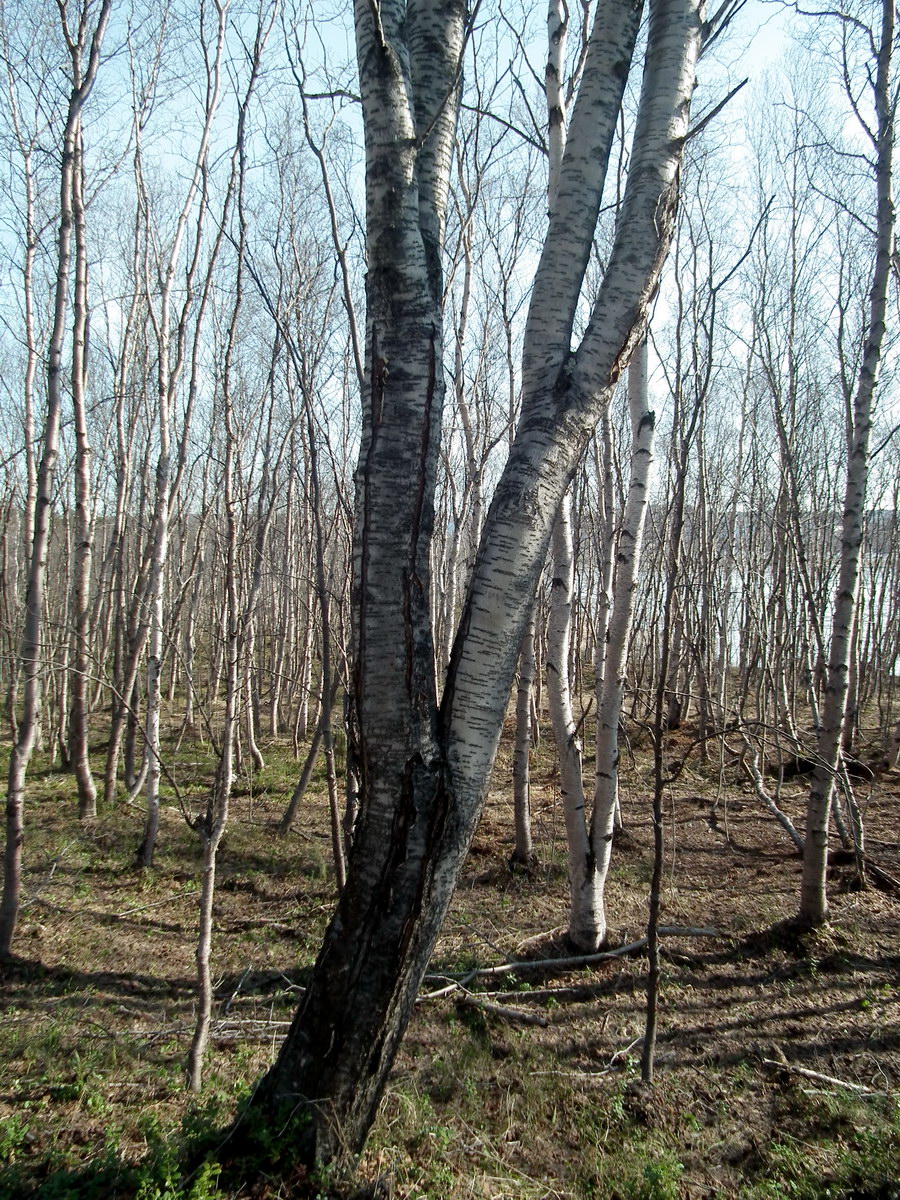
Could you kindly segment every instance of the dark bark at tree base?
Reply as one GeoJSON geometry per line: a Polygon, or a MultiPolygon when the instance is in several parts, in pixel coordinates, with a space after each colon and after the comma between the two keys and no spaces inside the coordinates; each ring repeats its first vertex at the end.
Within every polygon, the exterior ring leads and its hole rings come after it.
{"type": "Polygon", "coordinates": [[[533,853],[526,855],[521,855],[514,853],[508,859],[509,867],[518,873],[529,874],[537,865],[537,856],[533,853]]]}
{"type": "Polygon", "coordinates": [[[403,802],[395,818],[394,835],[388,845],[364,818],[354,846],[350,875],[318,959],[310,985],[276,1061],[258,1087],[229,1144],[258,1138],[255,1131],[290,1130],[290,1134],[278,1132],[278,1144],[289,1151],[290,1161],[309,1169],[326,1162],[342,1169],[351,1166],[362,1149],[451,897],[456,872],[446,866],[459,861],[468,845],[462,830],[450,816],[450,802],[440,767],[411,762],[403,802]]]}

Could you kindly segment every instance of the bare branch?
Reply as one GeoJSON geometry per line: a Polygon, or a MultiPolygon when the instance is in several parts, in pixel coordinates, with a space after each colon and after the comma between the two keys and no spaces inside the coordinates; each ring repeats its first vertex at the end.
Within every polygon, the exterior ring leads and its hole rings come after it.
{"type": "Polygon", "coordinates": [[[698,121],[696,125],[688,131],[685,139],[687,143],[703,131],[719,114],[727,105],[748,83],[749,79],[745,78],[730,91],[711,111],[698,121]]]}

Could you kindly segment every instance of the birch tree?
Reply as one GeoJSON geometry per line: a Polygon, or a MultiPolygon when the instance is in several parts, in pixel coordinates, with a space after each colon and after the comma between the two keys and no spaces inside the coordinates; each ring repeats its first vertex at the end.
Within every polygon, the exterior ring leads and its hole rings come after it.
{"type": "Polygon", "coordinates": [[[841,549],[837,589],[834,602],[823,705],[817,737],[817,760],[808,800],[799,914],[800,920],[816,926],[828,918],[826,883],[830,812],[835,776],[839,763],[848,696],[851,650],[855,624],[874,401],[886,326],[889,287],[895,258],[895,215],[892,192],[893,156],[898,93],[893,67],[896,15],[893,0],[882,0],[879,26],[870,27],[853,14],[840,14],[840,54],[848,100],[859,123],[875,193],[873,261],[867,320],[853,393],[846,407],[847,463],[840,539],[841,549]],[[872,116],[868,117],[849,77],[854,45],[860,38],[866,55],[865,73],[872,116]]]}
{"type": "MultiPolygon", "coordinates": [[[[252,50],[247,49],[249,76],[239,104],[236,139],[222,217],[223,229],[230,220],[232,203],[237,197],[234,299],[225,337],[220,398],[224,427],[223,501],[225,521],[225,591],[226,665],[225,708],[217,768],[204,811],[193,821],[201,843],[203,858],[196,957],[198,977],[198,1014],[188,1059],[189,1087],[196,1092],[200,1090],[212,1011],[213,993],[210,959],[218,850],[229,818],[240,693],[239,669],[241,653],[252,640],[253,623],[262,583],[262,568],[268,533],[274,511],[270,493],[277,467],[272,464],[272,410],[270,406],[262,459],[262,477],[258,492],[258,523],[249,585],[243,598],[239,596],[237,559],[238,549],[235,486],[235,455],[238,440],[235,427],[235,358],[242,307],[247,219],[244,202],[245,162],[248,111],[260,70],[263,53],[278,9],[272,6],[266,20],[260,5],[252,50]]],[[[272,349],[273,369],[279,350],[277,339],[272,349]]],[[[266,380],[265,393],[272,395],[266,380]]]]}
{"type": "MultiPolygon", "coordinates": [[[[72,180],[72,212],[74,232],[74,276],[71,387],[76,442],[74,547],[71,608],[73,627],[71,694],[68,728],[68,743],[71,766],[77,781],[80,816],[85,819],[95,818],[97,793],[90,765],[88,718],[89,709],[90,631],[91,596],[90,591],[94,521],[90,496],[92,479],[92,452],[86,410],[88,316],[88,259],[87,254],[83,132],[80,119],[75,134],[72,180]]],[[[71,53],[75,44],[67,28],[66,33],[71,53]]]]}
{"type": "Polygon", "coordinates": [[[527,616],[556,512],[585,445],[643,332],[671,233],[703,24],[702,10],[693,0],[656,0],[651,4],[640,102],[625,193],[611,256],[585,332],[573,349],[574,324],[641,14],[638,6],[600,0],[560,172],[558,196],[537,269],[525,334],[520,425],[490,509],[438,707],[431,619],[429,566],[443,386],[441,249],[466,26],[462,4],[396,0],[356,6],[356,38],[366,143],[367,263],[366,363],[354,567],[356,758],[360,774],[360,813],[343,891],[300,1008],[273,1067],[255,1092],[250,1108],[279,1121],[297,1159],[312,1162],[354,1156],[363,1145],[481,810],[527,616]]]}
{"type": "Polygon", "coordinates": [[[68,10],[60,0],[58,7],[68,52],[71,86],[62,136],[60,168],[60,202],[54,294],[53,322],[47,353],[47,395],[42,450],[38,474],[20,656],[24,680],[23,710],[10,759],[7,788],[3,894],[0,903],[0,959],[10,956],[20,901],[21,858],[24,839],[24,792],[26,775],[39,731],[43,660],[41,637],[51,520],[63,398],[63,359],[72,261],[73,203],[79,133],[83,111],[96,79],[112,0],[105,0],[97,10],[86,0],[71,25],[68,10]]]}
{"type": "MultiPolygon", "coordinates": [[[[196,218],[195,242],[186,273],[181,311],[177,311],[176,274],[195,203],[205,180],[213,124],[221,96],[222,64],[228,18],[228,2],[216,2],[214,30],[204,51],[207,75],[203,125],[191,174],[168,251],[154,264],[159,282],[156,302],[147,304],[156,344],[156,390],[159,446],[156,467],[151,549],[145,595],[148,631],[147,702],[145,723],[146,821],[138,858],[143,867],[152,864],[159,824],[159,789],[162,767],[160,736],[162,659],[164,650],[164,574],[169,548],[169,525],[173,502],[184,467],[184,452],[173,461],[173,426],[176,391],[186,364],[186,343],[200,264],[206,208],[205,195],[196,218]]],[[[190,413],[197,390],[199,368],[197,346],[205,316],[214,266],[221,240],[221,231],[211,256],[195,320],[195,349],[191,364],[188,405],[183,424],[183,440],[190,425],[190,413]]],[[[148,273],[147,288],[148,298],[155,292],[148,273]]],[[[139,175],[139,187],[144,190],[145,180],[139,175]]]]}

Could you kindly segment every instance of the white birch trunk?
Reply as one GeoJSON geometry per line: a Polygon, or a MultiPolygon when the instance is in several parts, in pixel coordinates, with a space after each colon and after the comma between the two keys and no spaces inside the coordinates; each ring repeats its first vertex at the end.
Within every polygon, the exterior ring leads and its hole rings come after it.
{"type": "Polygon", "coordinates": [[[826,889],[830,808],[844,725],[859,577],[859,567],[868,473],[872,410],[884,337],[889,285],[893,262],[895,217],[892,196],[892,167],[894,144],[894,115],[891,74],[895,19],[893,0],[884,0],[873,90],[877,134],[873,140],[876,153],[875,180],[877,198],[875,259],[869,301],[869,321],[853,403],[841,532],[841,551],[821,720],[817,737],[817,762],[808,799],[799,919],[815,926],[827,920],[828,908],[826,889]]]}
{"type": "Polygon", "coordinates": [[[86,407],[88,304],[88,272],[84,191],[83,130],[79,119],[75,134],[75,159],[72,178],[72,205],[75,248],[71,387],[76,440],[74,552],[71,607],[73,626],[73,639],[68,743],[71,766],[77,781],[80,819],[95,819],[97,793],[90,766],[88,718],[89,695],[91,603],[90,588],[94,523],[91,508],[91,473],[92,451],[88,432],[86,407]]]}
{"type": "Polygon", "coordinates": [[[632,430],[631,473],[621,529],[619,533],[612,607],[606,639],[606,651],[602,693],[598,705],[596,743],[596,772],[591,832],[591,850],[601,902],[598,930],[602,942],[607,932],[603,899],[610,860],[618,798],[619,727],[625,688],[627,657],[634,612],[636,579],[639,570],[645,518],[647,510],[649,475],[653,460],[655,414],[649,409],[647,343],[645,339],[636,350],[629,368],[628,395],[632,430]]]}
{"type": "Polygon", "coordinates": [[[237,594],[237,531],[233,479],[233,434],[230,396],[225,398],[226,445],[223,484],[223,503],[226,520],[226,558],[225,567],[226,613],[226,669],[225,705],[220,755],[206,810],[197,820],[195,827],[200,836],[203,858],[199,904],[198,936],[195,957],[198,981],[197,1018],[188,1057],[188,1083],[191,1091],[197,1093],[201,1090],[204,1059],[208,1042],[213,1000],[213,987],[210,963],[218,847],[227,826],[234,771],[234,748],[238,714],[239,682],[240,630],[237,594]]]}
{"type": "MultiPolygon", "coordinates": [[[[570,494],[565,496],[560,506],[551,541],[552,571],[546,666],[548,706],[556,742],[563,810],[566,830],[570,897],[568,937],[576,949],[594,951],[602,938],[600,910],[603,901],[598,891],[588,831],[581,748],[573,711],[570,665],[575,572],[570,494]]],[[[548,114],[548,205],[551,216],[557,211],[560,174],[566,141],[566,110],[562,83],[567,35],[567,12],[559,0],[550,0],[548,15],[548,59],[544,77],[548,114]]]]}
{"type": "Polygon", "coordinates": [[[591,952],[597,948],[605,935],[602,912],[602,902],[588,828],[582,764],[582,749],[572,708],[569,663],[572,600],[574,585],[574,559],[571,525],[571,503],[568,492],[561,503],[552,537],[553,574],[547,640],[546,674],[549,712],[557,746],[562,802],[566,829],[570,899],[568,937],[577,949],[591,952]]]}
{"type": "Polygon", "coordinates": [[[520,653],[516,705],[516,736],[513,760],[514,848],[510,861],[526,868],[532,865],[534,858],[531,823],[530,788],[530,755],[532,743],[532,697],[536,663],[535,652],[535,615],[537,606],[535,602],[527,623],[520,653]]]}
{"type": "MultiPolygon", "coordinates": [[[[201,206],[196,232],[197,243],[185,283],[185,296],[173,348],[172,307],[175,278],[188,223],[205,171],[214,118],[219,103],[227,11],[227,4],[218,8],[216,39],[209,72],[205,118],[190,181],[163,271],[158,314],[149,306],[157,347],[157,404],[159,447],[156,468],[152,552],[146,589],[149,625],[145,735],[146,782],[145,786],[146,814],[143,838],[136,857],[143,868],[152,865],[159,825],[161,762],[161,673],[165,642],[164,613],[164,574],[168,555],[169,527],[174,497],[172,462],[172,413],[176,388],[183,371],[187,316],[191,303],[206,205],[201,206]]],[[[199,339],[215,256],[208,266],[207,285],[197,319],[195,341],[199,339]]],[[[148,298],[152,295],[149,279],[145,282],[148,298]]]]}
{"type": "Polygon", "coordinates": [[[83,62],[88,33],[86,26],[79,26],[79,41],[75,42],[63,24],[72,66],[72,87],[63,137],[60,188],[60,219],[58,231],[53,325],[48,350],[47,407],[42,456],[38,473],[31,555],[25,600],[25,613],[20,655],[24,677],[23,712],[10,758],[7,787],[3,893],[0,899],[0,959],[10,957],[20,902],[22,849],[24,841],[24,792],[27,770],[38,734],[41,712],[41,622],[44,606],[50,524],[58,453],[62,395],[62,364],[72,251],[72,215],[73,177],[76,161],[76,131],[97,74],[101,49],[111,7],[111,0],[104,0],[89,45],[87,66],[83,62]]]}

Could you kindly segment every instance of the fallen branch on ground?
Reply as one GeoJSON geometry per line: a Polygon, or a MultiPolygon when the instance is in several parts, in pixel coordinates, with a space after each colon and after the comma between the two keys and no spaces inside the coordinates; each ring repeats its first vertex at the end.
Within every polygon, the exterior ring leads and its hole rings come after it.
{"type": "Polygon", "coordinates": [[[824,1074],[783,1061],[764,1058],[762,1060],[764,1065],[782,1070],[809,1079],[854,1091],[858,1093],[870,1095],[886,1094],[871,1088],[824,1074]]]}
{"type": "Polygon", "coordinates": [[[549,1025],[548,1019],[540,1014],[531,1013],[494,1003],[471,994],[467,993],[460,997],[458,1002],[460,1006],[475,1009],[511,1021],[544,1027],[549,1025]]]}
{"type": "MultiPolygon", "coordinates": [[[[634,953],[647,946],[647,938],[643,937],[635,941],[614,949],[591,954],[559,958],[511,961],[494,967],[476,968],[466,972],[445,972],[439,978],[454,980],[464,985],[473,979],[513,973],[517,971],[550,968],[571,968],[589,965],[634,953]]],[[[726,936],[718,929],[672,926],[662,926],[658,931],[660,936],[677,937],[701,937],[719,938],[726,936]]],[[[419,999],[437,998],[429,994],[419,999]]],[[[443,994],[448,994],[448,989],[443,989],[443,994]]]]}

